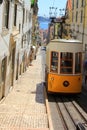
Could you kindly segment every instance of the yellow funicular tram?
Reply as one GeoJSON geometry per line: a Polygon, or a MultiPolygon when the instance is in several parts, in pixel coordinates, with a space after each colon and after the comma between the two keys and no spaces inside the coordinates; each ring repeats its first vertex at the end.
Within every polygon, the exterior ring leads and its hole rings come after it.
{"type": "Polygon", "coordinates": [[[82,56],[83,46],[81,42],[77,40],[69,39],[71,40],[61,39],[54,39],[47,45],[46,50],[46,63],[45,78],[46,82],[47,92],[60,93],[72,93],[72,94],[76,93],[80,93],[82,88],[82,56]]]}

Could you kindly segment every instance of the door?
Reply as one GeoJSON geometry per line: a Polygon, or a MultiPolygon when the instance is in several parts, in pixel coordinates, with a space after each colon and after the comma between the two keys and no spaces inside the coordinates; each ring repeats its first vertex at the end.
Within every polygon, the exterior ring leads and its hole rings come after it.
{"type": "Polygon", "coordinates": [[[5,90],[5,86],[6,76],[6,68],[7,64],[6,66],[7,62],[7,57],[5,57],[2,61],[1,69],[1,73],[2,83],[2,97],[4,97],[5,90]]]}
{"type": "Polygon", "coordinates": [[[12,51],[12,55],[11,68],[12,72],[11,73],[11,86],[13,86],[14,76],[14,72],[15,60],[15,49],[14,47],[12,51]]]}

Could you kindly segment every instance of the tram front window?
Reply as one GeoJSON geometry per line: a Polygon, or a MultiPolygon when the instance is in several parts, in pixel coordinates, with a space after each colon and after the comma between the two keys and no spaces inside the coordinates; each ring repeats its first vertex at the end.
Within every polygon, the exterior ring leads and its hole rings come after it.
{"type": "Polygon", "coordinates": [[[64,74],[70,73],[71,74],[73,70],[73,54],[71,53],[66,52],[62,52],[60,56],[61,60],[60,58],[60,73],[66,73],[64,74]]]}
{"type": "Polygon", "coordinates": [[[79,53],[76,53],[75,56],[75,73],[81,73],[81,63],[82,59],[82,55],[79,51],[79,53]]]}
{"type": "Polygon", "coordinates": [[[58,71],[58,52],[51,52],[51,66],[50,71],[55,72],[57,73],[58,71]]]}

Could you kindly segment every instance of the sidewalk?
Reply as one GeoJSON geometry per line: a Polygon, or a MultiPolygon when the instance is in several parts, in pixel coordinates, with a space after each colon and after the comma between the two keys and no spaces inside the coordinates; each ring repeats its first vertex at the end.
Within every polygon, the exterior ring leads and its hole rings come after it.
{"type": "Polygon", "coordinates": [[[20,77],[13,87],[13,88],[6,98],[0,102],[0,130],[49,130],[48,127],[48,116],[47,116],[45,103],[44,96],[43,80],[42,75],[41,54],[40,49],[37,54],[37,59],[32,62],[32,66],[29,66],[29,67],[25,73],[20,77]]]}

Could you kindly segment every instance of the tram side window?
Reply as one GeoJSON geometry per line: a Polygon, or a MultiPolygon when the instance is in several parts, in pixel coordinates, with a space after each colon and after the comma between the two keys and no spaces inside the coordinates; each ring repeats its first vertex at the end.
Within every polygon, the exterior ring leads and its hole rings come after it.
{"type": "Polygon", "coordinates": [[[69,74],[67,73],[71,74],[73,71],[73,54],[68,52],[61,52],[60,59],[60,73],[69,74]]]}
{"type": "Polygon", "coordinates": [[[82,56],[81,52],[79,52],[75,54],[75,73],[81,73],[81,66],[82,56]]]}
{"type": "Polygon", "coordinates": [[[57,74],[58,70],[58,52],[51,52],[51,64],[50,71],[52,72],[56,72],[57,74]]]}

